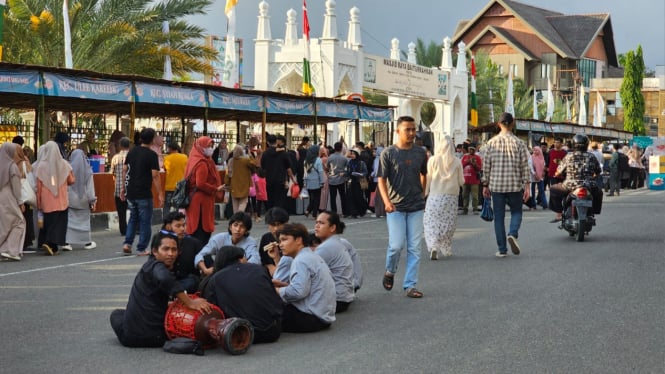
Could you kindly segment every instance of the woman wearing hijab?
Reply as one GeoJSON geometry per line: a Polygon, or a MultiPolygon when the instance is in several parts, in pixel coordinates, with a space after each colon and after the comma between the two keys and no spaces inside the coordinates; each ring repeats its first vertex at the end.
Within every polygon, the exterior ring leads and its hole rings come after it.
{"type": "Polygon", "coordinates": [[[58,145],[60,154],[61,154],[61,158],[66,159],[69,153],[67,149],[68,148],[66,144],[70,142],[70,138],[68,134],[64,132],[59,131],[55,136],[54,138],[54,142],[58,145]]]}
{"type": "Polygon", "coordinates": [[[358,216],[364,216],[367,210],[368,205],[365,199],[364,192],[361,187],[360,180],[367,177],[368,172],[367,167],[363,161],[360,158],[359,152],[355,149],[350,149],[347,155],[349,159],[347,166],[346,174],[349,178],[347,182],[347,198],[349,210],[348,215],[350,215],[354,218],[358,218],[358,216]]]}
{"type": "Polygon", "coordinates": [[[34,170],[37,186],[36,192],[37,198],[37,208],[43,212],[43,225],[41,229],[44,233],[44,241],[42,247],[48,255],[54,256],[58,250],[58,246],[66,245],[66,235],[68,224],[68,207],[69,203],[67,186],[72,184],[76,181],[70,165],[62,158],[58,144],[50,140],[41,148],[34,170]]]}
{"type": "Polygon", "coordinates": [[[21,178],[19,170],[16,164],[17,152],[18,145],[13,143],[5,142],[0,149],[0,199],[4,203],[0,205],[0,256],[15,261],[21,261],[22,247],[26,229],[25,219],[23,215],[24,205],[21,199],[21,178]]]}
{"type": "MultiPolygon", "coordinates": [[[[25,154],[23,148],[17,145],[15,159],[21,179],[22,184],[24,179],[31,177],[32,181],[28,180],[34,190],[34,178],[32,174],[32,166],[28,158],[25,154]]],[[[24,252],[28,247],[32,245],[35,238],[35,234],[33,218],[33,210],[29,204],[23,204],[24,206],[23,214],[26,224],[26,232],[22,247],[24,252]]]]}
{"type": "Polygon", "coordinates": [[[324,180],[321,190],[320,198],[319,211],[329,210],[329,195],[328,172],[328,158],[329,152],[327,148],[321,145],[318,156],[321,161],[324,172],[323,176],[324,180]]]}
{"type": "Polygon", "coordinates": [[[188,178],[187,186],[191,197],[190,205],[186,208],[186,232],[200,241],[202,245],[206,245],[214,229],[214,203],[216,194],[223,190],[218,172],[212,158],[214,147],[214,142],[209,136],[202,136],[197,139],[190,153],[185,172],[185,177],[188,178]]]}
{"type": "Polygon", "coordinates": [[[531,195],[529,207],[535,210],[536,202],[535,189],[538,188],[538,193],[543,209],[546,209],[547,205],[547,199],[545,195],[544,188],[545,161],[542,150],[539,146],[534,146],[530,159],[531,179],[531,195]]]}
{"type": "Polygon", "coordinates": [[[373,162],[372,177],[375,185],[374,198],[374,213],[376,218],[382,217],[386,215],[384,203],[382,198],[381,198],[379,190],[376,186],[378,186],[378,179],[377,174],[379,167],[380,157],[384,147],[378,146],[376,149],[376,153],[373,162]]]}
{"type": "Polygon", "coordinates": [[[230,186],[230,192],[232,203],[234,213],[239,212],[244,212],[248,202],[249,190],[253,183],[251,178],[253,172],[257,166],[256,159],[246,156],[244,147],[239,144],[234,147],[231,158],[228,163],[228,170],[225,179],[226,186],[230,186]]]}
{"type": "Polygon", "coordinates": [[[455,155],[455,148],[450,137],[446,136],[435,143],[436,150],[434,156],[430,157],[427,164],[427,177],[426,194],[427,198],[423,221],[425,238],[430,254],[430,260],[436,260],[440,251],[445,257],[452,256],[452,239],[456,227],[458,204],[459,188],[464,185],[463,169],[461,162],[455,155]]]}
{"type": "Polygon", "coordinates": [[[310,212],[316,220],[321,202],[321,192],[325,182],[326,182],[325,176],[326,176],[321,159],[319,156],[320,150],[320,145],[313,145],[308,148],[303,165],[305,175],[304,179],[305,185],[309,195],[309,203],[304,216],[309,217],[310,212]]]}
{"type": "Polygon", "coordinates": [[[70,185],[68,191],[69,204],[68,215],[68,224],[66,238],[67,244],[61,248],[64,250],[72,250],[72,244],[76,244],[83,245],[85,249],[92,249],[96,248],[96,243],[91,240],[91,228],[90,223],[91,209],[94,209],[97,199],[94,188],[94,183],[91,169],[86,159],[84,152],[80,149],[76,149],[71,153],[70,160],[73,173],[76,180],[74,184],[70,185]]]}

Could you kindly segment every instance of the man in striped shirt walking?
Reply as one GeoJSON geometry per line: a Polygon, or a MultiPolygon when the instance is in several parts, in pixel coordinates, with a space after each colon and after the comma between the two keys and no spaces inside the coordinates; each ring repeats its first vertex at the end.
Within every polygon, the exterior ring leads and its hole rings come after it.
{"type": "Polygon", "coordinates": [[[499,118],[500,133],[491,139],[487,144],[484,150],[483,174],[482,181],[484,198],[491,198],[493,202],[495,235],[498,247],[497,257],[504,259],[507,255],[507,244],[510,245],[512,253],[516,255],[520,255],[520,247],[517,241],[518,233],[522,219],[522,203],[530,198],[530,169],[528,165],[529,153],[526,144],[512,133],[514,122],[513,116],[509,113],[504,112],[499,118]],[[509,230],[506,238],[504,217],[506,204],[510,207],[511,217],[509,230]]]}

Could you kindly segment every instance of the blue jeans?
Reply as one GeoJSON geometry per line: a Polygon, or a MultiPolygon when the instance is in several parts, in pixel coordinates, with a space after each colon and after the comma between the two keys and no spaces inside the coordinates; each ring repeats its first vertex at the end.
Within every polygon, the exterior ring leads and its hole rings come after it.
{"type": "Polygon", "coordinates": [[[413,212],[403,212],[395,211],[391,213],[387,213],[388,237],[388,244],[386,260],[386,271],[392,274],[396,273],[400,257],[401,251],[405,244],[407,249],[407,258],[406,271],[403,283],[403,287],[405,290],[416,286],[418,279],[418,275],[421,245],[423,234],[423,222],[424,210],[420,210],[413,212]]]}
{"type": "Polygon", "coordinates": [[[520,192],[497,193],[493,192],[491,193],[494,215],[494,226],[497,245],[500,253],[507,253],[506,240],[505,224],[504,220],[505,216],[505,208],[507,203],[509,205],[511,214],[510,226],[508,234],[518,238],[518,233],[522,219],[522,204],[523,192],[519,191],[520,192]]]}
{"type": "Polygon", "coordinates": [[[153,207],[152,199],[127,199],[130,216],[127,226],[126,236],[123,244],[126,245],[132,246],[137,229],[139,232],[139,241],[137,245],[137,251],[145,251],[148,247],[151,236],[151,223],[153,207]]]}
{"type": "Polygon", "coordinates": [[[536,186],[538,189],[538,195],[541,199],[541,206],[545,209],[548,205],[547,198],[545,194],[544,185],[544,181],[540,180],[542,181],[536,182],[531,182],[531,199],[530,197],[531,202],[530,207],[534,207],[537,205],[537,201],[535,192],[536,186]]]}

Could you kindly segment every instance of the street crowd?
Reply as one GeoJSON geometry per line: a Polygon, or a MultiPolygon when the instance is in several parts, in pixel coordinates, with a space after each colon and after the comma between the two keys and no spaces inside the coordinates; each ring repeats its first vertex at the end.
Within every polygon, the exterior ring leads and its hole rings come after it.
{"type": "MultiPolygon", "coordinates": [[[[126,309],[113,311],[109,321],[121,344],[133,347],[161,347],[167,339],[163,323],[169,300],[178,299],[191,309],[208,313],[214,303],[229,317],[247,318],[255,329],[254,342],[275,342],[282,332],[312,332],[329,328],[338,314],[349,309],[363,283],[362,264],[352,242],[342,237],[345,226],[343,218],[384,217],[389,228],[383,288],[392,290],[402,251],[406,250],[406,266],[402,288],[407,297],[420,298],[425,295],[417,288],[421,245],[424,238],[431,261],[453,255],[453,239],[458,215],[479,214],[484,201],[492,203],[498,259],[507,257],[508,247],[515,256],[522,252],[518,241],[523,209],[552,209],[554,222],[561,222],[562,197],[586,177],[594,178],[594,192],[602,204],[602,188],[617,197],[622,189],[644,187],[645,162],[650,150],[613,144],[607,149],[579,134],[566,143],[558,137],[550,148],[545,141],[530,148],[513,134],[514,118],[505,112],[499,121],[500,132],[484,144],[468,141],[455,145],[449,136],[435,136],[435,150],[418,144],[415,120],[407,116],[398,118],[395,144],[385,147],[359,142],[349,149],[342,139],[331,147],[311,143],[306,136],[295,150],[288,150],[284,136],[267,134],[267,149],[262,150],[256,137],[229,150],[225,140],[216,145],[207,135],[198,138],[187,156],[176,143],[166,144],[167,152],[162,156],[163,140],[150,127],[141,131],[134,146],[128,137],[116,136],[109,168],[115,179],[115,198],[124,255],[148,256],[135,279],[126,309]],[[152,235],[153,186],[163,207],[162,229],[152,235]],[[227,229],[215,233],[215,200],[226,201],[227,229]],[[185,181],[188,204],[174,206],[179,181],[185,181]],[[255,238],[251,233],[253,223],[263,220],[270,230],[255,238]],[[289,222],[294,213],[313,218],[312,227],[289,222]],[[506,205],[511,215],[507,232],[505,225],[506,205]],[[193,300],[186,295],[197,291],[204,297],[193,300]],[[166,173],[163,190],[159,171],[166,173]]],[[[9,261],[21,261],[23,250],[36,243],[48,256],[80,246],[88,250],[97,247],[91,239],[90,216],[96,204],[92,174],[87,159],[90,151],[80,147],[70,153],[66,152],[67,135],[59,135],[39,148],[34,163],[24,151],[21,137],[0,147],[0,199],[16,203],[3,205],[0,232],[0,254],[9,261]]]]}

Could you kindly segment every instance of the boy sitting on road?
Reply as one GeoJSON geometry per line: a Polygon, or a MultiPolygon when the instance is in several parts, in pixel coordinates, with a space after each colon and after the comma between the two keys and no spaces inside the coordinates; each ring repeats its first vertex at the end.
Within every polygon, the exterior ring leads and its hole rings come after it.
{"type": "Polygon", "coordinates": [[[176,279],[172,271],[178,252],[177,236],[173,233],[168,233],[161,231],[153,237],[150,256],[137,275],[131,290],[126,310],[118,309],[113,311],[110,316],[110,323],[119,341],[123,346],[132,347],[162,347],[167,339],[164,327],[164,321],[170,297],[174,297],[181,301],[188,308],[204,313],[211,313],[211,305],[204,299],[190,299],[176,279]]]}
{"type": "MultiPolygon", "coordinates": [[[[278,232],[280,246],[283,255],[293,258],[290,269],[289,284],[273,279],[277,292],[285,303],[282,319],[282,331],[289,332],[313,332],[327,329],[335,320],[336,298],[335,284],[328,267],[322,258],[305,246],[308,240],[309,234],[305,226],[301,224],[286,224],[278,232]]],[[[271,249],[271,253],[276,251],[271,249]]]]}

